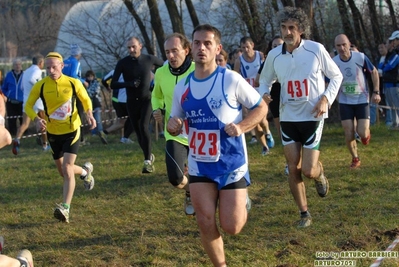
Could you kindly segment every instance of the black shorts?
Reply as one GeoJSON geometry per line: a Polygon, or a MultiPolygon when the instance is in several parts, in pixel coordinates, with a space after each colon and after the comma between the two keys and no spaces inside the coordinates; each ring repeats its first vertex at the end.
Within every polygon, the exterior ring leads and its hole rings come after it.
{"type": "Polygon", "coordinates": [[[322,132],[324,124],[324,120],[320,121],[316,121],[294,122],[280,122],[281,128],[281,132],[282,142],[284,146],[293,143],[297,142],[301,143],[303,147],[311,149],[318,150],[320,144],[322,132]]]}
{"type": "Polygon", "coordinates": [[[354,120],[355,117],[357,120],[364,119],[370,119],[370,112],[369,105],[368,103],[364,103],[362,104],[339,104],[340,113],[341,121],[346,120],[354,120]]]}
{"type": "Polygon", "coordinates": [[[273,84],[270,93],[271,99],[273,99],[274,100],[269,103],[269,108],[273,116],[273,118],[279,118],[279,114],[280,98],[281,84],[277,82],[276,82],[274,83],[273,84]]]}
{"type": "Polygon", "coordinates": [[[118,118],[127,117],[128,117],[128,113],[126,103],[124,103],[112,101],[113,108],[115,109],[116,114],[118,118]]]}
{"type": "MultiPolygon", "coordinates": [[[[238,189],[247,188],[247,183],[245,178],[243,176],[239,181],[232,183],[229,184],[221,188],[221,190],[238,189]]],[[[217,184],[216,182],[206,177],[202,176],[192,176],[190,175],[189,179],[189,183],[212,183],[217,184]]]]}
{"type": "Polygon", "coordinates": [[[77,155],[79,147],[80,132],[80,128],[75,131],[74,132],[61,135],[56,135],[48,133],[47,134],[48,140],[52,150],[52,154],[54,161],[63,157],[64,153],[69,153],[77,155]]]}

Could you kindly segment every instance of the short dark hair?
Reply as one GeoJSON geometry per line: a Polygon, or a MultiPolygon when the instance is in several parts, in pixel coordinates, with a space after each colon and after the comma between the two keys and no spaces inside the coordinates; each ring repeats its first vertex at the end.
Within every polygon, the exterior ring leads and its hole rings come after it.
{"type": "Polygon", "coordinates": [[[90,76],[94,76],[95,78],[95,74],[93,70],[88,70],[87,72],[86,70],[85,76],[86,78],[90,76]]]}
{"type": "Polygon", "coordinates": [[[245,36],[240,39],[240,44],[245,44],[247,42],[254,43],[252,38],[248,36],[245,36]]]}
{"type": "Polygon", "coordinates": [[[203,24],[196,27],[195,28],[192,33],[192,39],[193,37],[195,32],[200,31],[206,31],[214,33],[217,44],[220,44],[221,42],[221,34],[219,30],[215,27],[209,24],[203,24]]]}
{"type": "Polygon", "coordinates": [[[37,65],[43,61],[44,61],[44,56],[40,54],[35,54],[32,58],[32,63],[33,65],[37,65]]]}

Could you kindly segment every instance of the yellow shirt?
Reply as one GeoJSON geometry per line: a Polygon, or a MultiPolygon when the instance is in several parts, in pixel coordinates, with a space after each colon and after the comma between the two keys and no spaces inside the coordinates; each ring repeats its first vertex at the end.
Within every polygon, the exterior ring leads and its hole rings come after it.
{"type": "Polygon", "coordinates": [[[41,91],[44,98],[42,98],[45,110],[45,119],[47,122],[47,131],[52,134],[57,134],[59,135],[73,132],[81,126],[81,122],[76,105],[76,100],[73,102],[73,87],[75,87],[76,96],[81,101],[85,111],[92,110],[92,104],[85,88],[80,80],[65,75],[61,75],[60,79],[54,80],[48,76],[34,84],[25,106],[25,112],[33,121],[37,116],[37,115],[33,108],[37,99],[41,96],[41,91]]]}

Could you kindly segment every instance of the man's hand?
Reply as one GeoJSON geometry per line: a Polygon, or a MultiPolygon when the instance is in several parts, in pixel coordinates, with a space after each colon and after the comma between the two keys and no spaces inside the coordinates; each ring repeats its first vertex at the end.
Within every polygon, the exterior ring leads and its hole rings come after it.
{"type": "Polygon", "coordinates": [[[315,117],[316,118],[320,116],[323,116],[328,110],[328,102],[327,98],[323,95],[319,101],[316,104],[311,113],[311,114],[315,114],[314,118],[315,117]]]}
{"type": "Polygon", "coordinates": [[[172,136],[176,136],[180,134],[183,126],[184,120],[178,117],[173,117],[168,120],[167,129],[167,130],[172,136]]]}
{"type": "Polygon", "coordinates": [[[234,137],[240,136],[243,133],[240,126],[233,123],[228,123],[224,128],[225,131],[229,136],[234,137]]]}
{"type": "Polygon", "coordinates": [[[264,94],[262,98],[263,98],[263,99],[266,103],[267,104],[268,104],[273,101],[273,100],[270,95],[271,94],[264,94]]]}
{"type": "Polygon", "coordinates": [[[37,132],[42,133],[46,131],[47,123],[45,120],[38,117],[35,118],[35,123],[37,132]]]}
{"type": "Polygon", "coordinates": [[[158,110],[153,111],[153,116],[156,121],[160,123],[164,122],[163,121],[162,111],[160,109],[156,109],[158,110]]]}

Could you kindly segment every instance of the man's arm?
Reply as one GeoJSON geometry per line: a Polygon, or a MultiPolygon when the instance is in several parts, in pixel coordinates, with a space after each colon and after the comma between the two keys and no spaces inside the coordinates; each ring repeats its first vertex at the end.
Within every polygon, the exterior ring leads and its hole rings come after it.
{"type": "Polygon", "coordinates": [[[257,125],[259,124],[261,120],[265,117],[268,111],[268,107],[266,103],[260,97],[259,102],[259,104],[254,108],[250,110],[249,111],[247,115],[242,121],[237,124],[232,123],[226,124],[225,128],[224,129],[229,136],[238,136],[251,130],[257,125]]]}
{"type": "Polygon", "coordinates": [[[5,116],[6,112],[5,105],[5,99],[4,95],[0,92],[0,148],[1,148],[7,145],[11,144],[12,140],[11,136],[7,129],[5,127],[5,116]]]}

